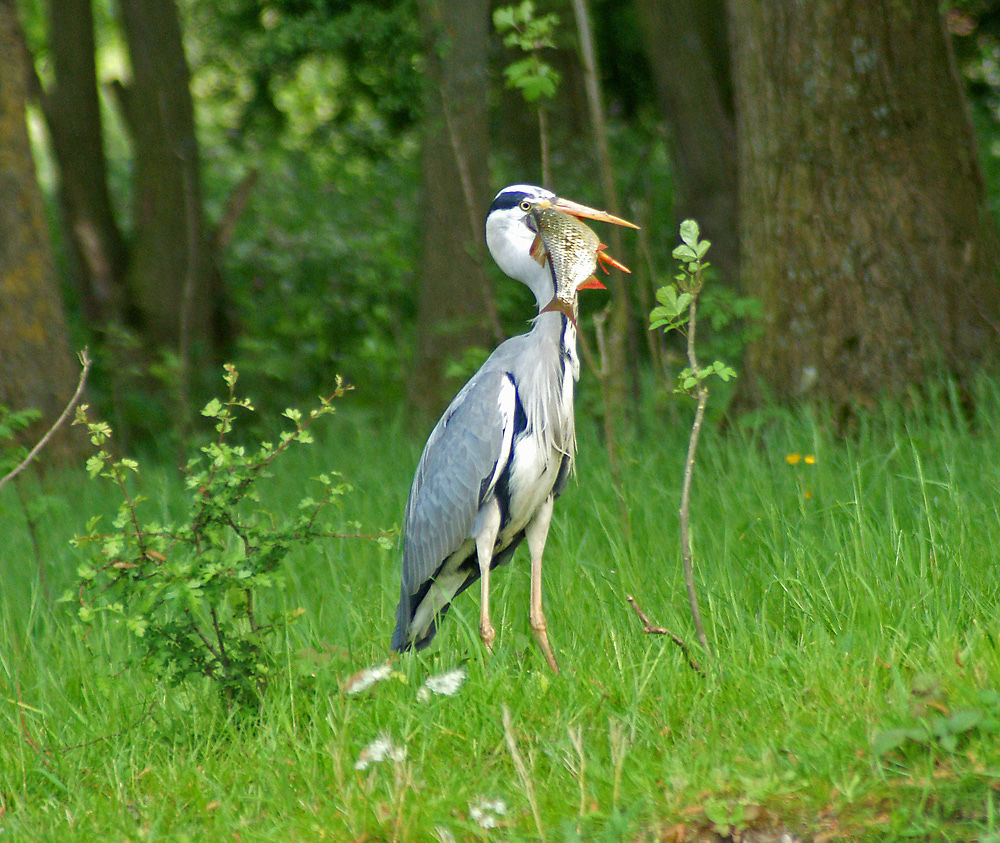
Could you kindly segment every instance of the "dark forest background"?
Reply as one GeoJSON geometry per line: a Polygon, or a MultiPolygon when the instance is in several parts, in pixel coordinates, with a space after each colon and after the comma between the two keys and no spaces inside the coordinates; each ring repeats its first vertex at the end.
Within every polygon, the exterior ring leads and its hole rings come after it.
{"type": "Polygon", "coordinates": [[[329,390],[337,372],[357,387],[353,400],[379,407],[412,407],[415,419],[429,419],[500,338],[522,330],[531,313],[530,294],[502,278],[483,247],[483,220],[494,192],[509,182],[534,182],[637,221],[643,232],[612,250],[635,274],[582,304],[597,377],[585,377],[582,403],[595,416],[608,408],[627,424],[642,398],[662,394],[683,362],[678,349],[646,330],[654,290],[671,276],[677,221],[693,215],[710,241],[715,274],[704,304],[706,356],[723,358],[741,371],[733,409],[806,400],[824,403],[843,417],[885,395],[906,395],[940,372],[962,383],[993,365],[1000,347],[1000,254],[994,218],[1000,196],[1000,7],[988,1],[933,4],[831,0],[799,5],[695,0],[522,4],[417,2],[94,0],[0,0],[0,225],[0,405],[39,408],[50,422],[71,393],[78,375],[73,350],[88,345],[96,362],[88,387],[91,399],[129,441],[182,437],[225,360],[235,360],[260,406],[276,409],[329,390]],[[595,317],[602,327],[602,358],[593,337],[595,317]],[[604,404],[592,395],[598,382],[613,400],[604,404]]]}

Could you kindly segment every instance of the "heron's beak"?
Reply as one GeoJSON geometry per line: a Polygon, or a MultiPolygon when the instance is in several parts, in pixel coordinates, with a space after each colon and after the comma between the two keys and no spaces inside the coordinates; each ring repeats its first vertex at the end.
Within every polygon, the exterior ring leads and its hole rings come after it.
{"type": "Polygon", "coordinates": [[[640,228],[635,224],[602,210],[598,210],[557,196],[550,204],[554,208],[579,218],[592,219],[635,229],[640,228]]]}

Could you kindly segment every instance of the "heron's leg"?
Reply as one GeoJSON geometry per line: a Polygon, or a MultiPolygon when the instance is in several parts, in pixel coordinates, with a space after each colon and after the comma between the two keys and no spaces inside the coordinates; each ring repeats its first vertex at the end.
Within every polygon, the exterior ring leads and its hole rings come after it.
{"type": "Polygon", "coordinates": [[[559,669],[548,639],[545,619],[542,606],[542,559],[553,510],[554,498],[550,495],[545,500],[525,530],[525,537],[531,557],[531,573],[529,619],[533,634],[550,668],[558,674],[559,669]]]}
{"type": "Polygon", "coordinates": [[[496,634],[490,618],[489,605],[489,589],[490,567],[500,522],[500,509],[495,504],[486,511],[481,510],[477,519],[477,530],[475,540],[481,579],[481,606],[479,630],[484,645],[491,653],[496,634]]]}

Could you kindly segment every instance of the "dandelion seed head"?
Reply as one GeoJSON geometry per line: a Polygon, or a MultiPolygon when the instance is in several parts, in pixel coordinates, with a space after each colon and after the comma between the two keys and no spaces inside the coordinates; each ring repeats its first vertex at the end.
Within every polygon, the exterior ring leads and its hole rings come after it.
{"type": "Polygon", "coordinates": [[[499,798],[491,800],[480,797],[469,803],[469,813],[471,818],[481,827],[485,829],[495,828],[499,826],[500,822],[499,818],[506,815],[508,809],[505,801],[499,798]]]}
{"type": "Polygon", "coordinates": [[[354,695],[363,692],[378,682],[389,678],[392,672],[391,666],[387,663],[382,663],[365,669],[352,676],[347,682],[345,686],[345,693],[349,695],[354,695]]]}
{"type": "Polygon", "coordinates": [[[467,672],[464,667],[459,667],[450,671],[427,678],[417,694],[418,701],[427,701],[432,693],[441,695],[452,696],[456,694],[467,676],[467,672]]]}
{"type": "Polygon", "coordinates": [[[403,761],[406,756],[406,748],[394,745],[389,737],[385,735],[379,735],[376,739],[369,743],[361,752],[354,766],[358,770],[365,770],[370,766],[388,759],[392,761],[403,761]]]}

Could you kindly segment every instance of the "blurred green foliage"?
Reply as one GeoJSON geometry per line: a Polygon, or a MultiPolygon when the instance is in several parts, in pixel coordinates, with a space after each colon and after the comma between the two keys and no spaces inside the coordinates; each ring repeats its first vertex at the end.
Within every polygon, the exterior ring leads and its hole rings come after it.
{"type": "Polygon", "coordinates": [[[187,28],[211,216],[221,218],[228,195],[250,171],[257,175],[249,203],[236,222],[232,243],[223,258],[225,279],[238,325],[238,360],[246,378],[267,401],[282,406],[289,398],[327,390],[336,372],[367,387],[363,395],[378,396],[380,387],[398,383],[413,316],[418,250],[419,126],[422,98],[422,48],[415,2],[295,2],[278,4],[244,0],[208,5],[186,1],[187,28]]]}

